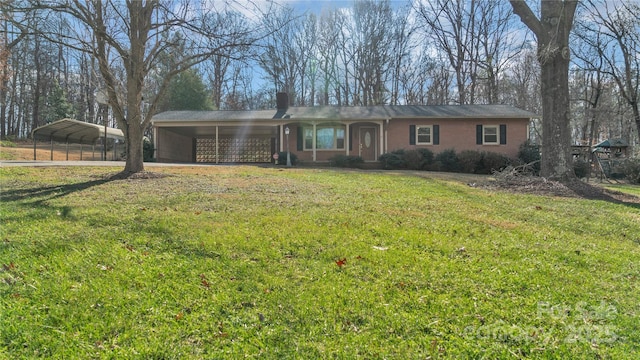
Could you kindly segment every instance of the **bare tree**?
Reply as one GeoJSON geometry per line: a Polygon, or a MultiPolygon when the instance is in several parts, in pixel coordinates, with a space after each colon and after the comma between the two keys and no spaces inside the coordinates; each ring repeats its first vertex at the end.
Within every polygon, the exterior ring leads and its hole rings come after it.
{"type": "Polygon", "coordinates": [[[8,120],[6,114],[7,108],[8,86],[12,73],[11,68],[11,52],[27,35],[27,30],[25,26],[13,27],[11,31],[13,36],[10,40],[9,36],[10,32],[9,27],[8,15],[3,10],[0,16],[0,21],[2,21],[3,30],[3,34],[0,40],[0,139],[6,139],[8,120]]]}
{"type": "Polygon", "coordinates": [[[538,60],[541,66],[542,101],[543,107],[541,176],[564,180],[569,180],[575,178],[572,165],[571,148],[570,110],[568,83],[568,77],[570,58],[569,37],[578,1],[574,0],[550,1],[540,1],[540,17],[536,16],[524,0],[510,0],[514,13],[518,15],[522,21],[536,36],[538,44],[538,60]]]}
{"type": "Polygon", "coordinates": [[[631,109],[636,132],[640,137],[640,7],[637,3],[627,2],[610,2],[606,1],[598,2],[589,0],[587,9],[590,21],[586,22],[583,27],[585,34],[582,38],[598,55],[605,64],[601,70],[615,81],[621,96],[629,107],[631,109]]]}
{"type": "MultiPolygon", "coordinates": [[[[18,8],[18,4],[9,4],[9,13],[16,13],[30,9],[40,9],[43,13],[52,12],[62,14],[72,21],[78,33],[65,39],[63,44],[76,50],[91,53],[97,60],[98,68],[108,95],[108,99],[119,128],[124,132],[126,140],[126,164],[122,174],[126,176],[144,170],[142,147],[143,133],[150,123],[151,117],[169,82],[173,76],[220,53],[226,48],[251,45],[262,32],[251,27],[251,21],[245,21],[246,26],[240,29],[226,29],[223,21],[217,21],[227,10],[205,9],[196,7],[189,1],[182,2],[154,0],[99,0],[88,2],[81,0],[59,0],[44,2],[33,0],[27,2],[27,7],[18,8]],[[174,37],[164,35],[181,32],[186,51],[177,59],[152,98],[144,100],[149,104],[148,111],[143,112],[143,95],[146,81],[157,65],[160,55],[176,46],[172,41],[174,37]]],[[[39,31],[40,35],[56,41],[49,31],[39,31]]]]}
{"type": "Polygon", "coordinates": [[[420,20],[425,25],[425,41],[431,42],[431,47],[442,53],[455,75],[455,83],[457,90],[457,103],[461,104],[474,103],[475,99],[475,78],[477,74],[477,68],[478,44],[479,38],[476,33],[478,29],[477,18],[478,1],[474,0],[469,1],[457,0],[436,0],[425,2],[419,2],[415,8],[420,20]]]}

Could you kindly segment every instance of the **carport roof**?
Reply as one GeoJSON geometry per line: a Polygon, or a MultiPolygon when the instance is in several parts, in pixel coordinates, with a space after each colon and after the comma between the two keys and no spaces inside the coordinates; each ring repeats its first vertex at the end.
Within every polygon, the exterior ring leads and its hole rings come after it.
{"type": "MultiPolygon", "coordinates": [[[[89,144],[94,144],[100,138],[104,137],[105,127],[101,125],[83,122],[71,119],[62,119],[57,121],[44,125],[33,130],[33,138],[37,140],[51,140],[61,142],[89,144]]],[[[107,138],[113,139],[124,140],[124,135],[121,130],[113,128],[107,128],[107,138]]]]}
{"type": "Polygon", "coordinates": [[[188,121],[193,122],[253,122],[281,120],[373,120],[421,118],[521,118],[531,119],[540,117],[539,115],[507,105],[444,105],[440,106],[416,105],[382,105],[378,106],[346,107],[328,106],[306,107],[293,107],[283,110],[234,111],[230,110],[210,111],[171,111],[158,114],[153,117],[152,122],[155,123],[188,121]]]}

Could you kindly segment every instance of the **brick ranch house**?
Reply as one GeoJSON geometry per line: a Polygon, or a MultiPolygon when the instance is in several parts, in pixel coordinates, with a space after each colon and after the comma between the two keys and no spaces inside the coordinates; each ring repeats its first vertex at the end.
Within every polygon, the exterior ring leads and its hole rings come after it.
{"type": "Polygon", "coordinates": [[[241,111],[170,111],[155,115],[152,120],[157,162],[205,163],[271,163],[273,153],[289,150],[305,163],[322,163],[339,154],[363,157],[366,162],[376,162],[381,154],[400,149],[429,148],[434,154],[447,149],[489,151],[515,158],[521,144],[528,139],[530,121],[538,115],[506,105],[387,106],[339,107],[329,106],[307,107],[286,107],[284,99],[277,110],[241,111]]]}

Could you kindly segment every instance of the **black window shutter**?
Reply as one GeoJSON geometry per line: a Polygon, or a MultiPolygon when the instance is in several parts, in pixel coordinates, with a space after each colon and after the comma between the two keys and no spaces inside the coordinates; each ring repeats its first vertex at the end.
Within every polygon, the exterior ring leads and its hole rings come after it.
{"type": "Polygon", "coordinates": [[[499,126],[500,136],[500,144],[504,145],[507,144],[507,128],[506,124],[502,124],[499,126]]]}
{"type": "Polygon", "coordinates": [[[433,145],[439,145],[439,125],[433,125],[433,145]]]}
{"type": "Polygon", "coordinates": [[[409,132],[410,139],[409,140],[409,144],[411,145],[415,145],[416,143],[416,125],[410,125],[409,132]]]}
{"type": "Polygon", "coordinates": [[[303,133],[303,129],[302,126],[297,126],[297,151],[303,151],[304,141],[303,133]]]}
{"type": "Polygon", "coordinates": [[[482,125],[476,125],[476,144],[481,145],[483,144],[483,129],[482,125]]]}

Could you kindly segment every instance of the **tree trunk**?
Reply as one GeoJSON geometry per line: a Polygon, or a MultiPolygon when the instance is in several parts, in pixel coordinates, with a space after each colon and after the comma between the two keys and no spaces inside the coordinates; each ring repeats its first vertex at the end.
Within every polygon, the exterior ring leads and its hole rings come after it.
{"type": "Polygon", "coordinates": [[[569,99],[568,80],[569,56],[563,56],[564,51],[556,51],[552,58],[541,64],[542,104],[543,113],[542,132],[542,149],[541,176],[563,180],[567,180],[574,177],[571,154],[571,145],[570,108],[569,99]]]}
{"type": "Polygon", "coordinates": [[[139,123],[131,122],[127,122],[126,141],[126,160],[125,167],[122,173],[126,175],[144,171],[143,154],[143,134],[139,123]]]}
{"type": "Polygon", "coordinates": [[[571,158],[571,138],[568,75],[570,58],[569,35],[578,1],[574,0],[552,1],[541,1],[540,7],[541,15],[539,20],[524,0],[510,0],[513,10],[536,36],[538,44],[538,59],[541,69],[542,115],[542,145],[541,176],[564,181],[575,179],[571,158]]]}

